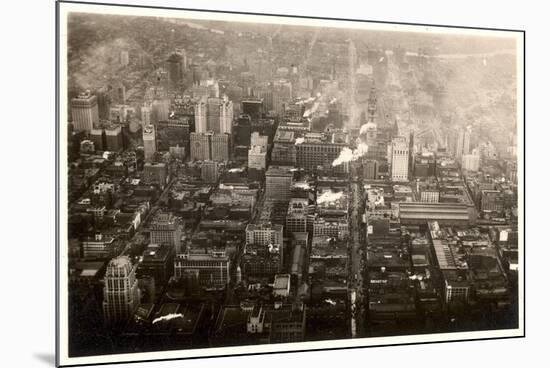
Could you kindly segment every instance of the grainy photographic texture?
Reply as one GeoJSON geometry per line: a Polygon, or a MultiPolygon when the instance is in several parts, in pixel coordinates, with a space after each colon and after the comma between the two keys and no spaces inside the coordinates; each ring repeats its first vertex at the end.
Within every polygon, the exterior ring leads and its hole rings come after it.
{"type": "Polygon", "coordinates": [[[523,335],[523,53],[522,32],[513,32],[170,10],[61,4],[60,29],[60,262],[60,361],[64,364],[266,352],[523,335]]]}

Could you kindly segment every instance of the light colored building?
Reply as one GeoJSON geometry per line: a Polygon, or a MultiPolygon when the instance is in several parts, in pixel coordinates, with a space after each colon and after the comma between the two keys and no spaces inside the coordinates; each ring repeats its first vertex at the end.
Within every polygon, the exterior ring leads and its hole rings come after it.
{"type": "Polygon", "coordinates": [[[155,129],[154,125],[148,125],[143,128],[144,155],[145,161],[151,161],[156,151],[156,136],[155,129]]]}
{"type": "Polygon", "coordinates": [[[282,248],[283,244],[283,227],[282,225],[267,223],[262,223],[260,224],[248,224],[246,228],[246,240],[247,244],[259,245],[263,245],[267,246],[271,244],[272,246],[282,248]]]}
{"type": "Polygon", "coordinates": [[[256,145],[252,145],[248,152],[248,165],[249,169],[264,170],[266,169],[266,152],[262,146],[256,145]]]}
{"type": "Polygon", "coordinates": [[[420,191],[421,196],[420,201],[423,202],[435,203],[439,202],[439,199],[440,195],[439,190],[435,190],[428,189],[420,191]]]}
{"type": "Polygon", "coordinates": [[[250,141],[251,146],[259,146],[263,147],[265,151],[267,151],[268,145],[268,136],[260,135],[259,132],[252,132],[250,141]]]}
{"type": "Polygon", "coordinates": [[[152,109],[150,104],[144,104],[141,108],[141,119],[142,127],[144,127],[151,124],[151,117],[152,109]]]}
{"type": "Polygon", "coordinates": [[[472,171],[478,171],[479,169],[479,165],[480,159],[478,155],[476,154],[466,154],[462,156],[462,168],[463,170],[472,171]]]}
{"type": "Polygon", "coordinates": [[[161,99],[163,100],[157,100],[153,101],[152,106],[152,112],[155,118],[153,122],[154,123],[158,122],[159,121],[164,121],[169,119],[170,111],[170,100],[166,99],[161,99]]]}
{"type": "Polygon", "coordinates": [[[220,133],[224,133],[231,134],[234,114],[233,102],[229,100],[225,95],[220,107],[220,133]]]}
{"type": "Polygon", "coordinates": [[[168,244],[174,247],[176,254],[180,254],[182,252],[181,245],[182,247],[181,237],[183,233],[183,227],[181,219],[170,213],[160,213],[155,216],[151,222],[150,227],[150,243],[157,244],[168,244]]]}
{"type": "Polygon", "coordinates": [[[104,297],[103,304],[104,320],[107,325],[120,324],[127,322],[139,305],[140,301],[140,292],[138,288],[138,282],[136,278],[137,263],[133,266],[128,256],[121,256],[111,260],[108,265],[106,270],[104,282],[105,284],[103,292],[104,297]]]}
{"type": "Polygon", "coordinates": [[[290,293],[290,283],[291,281],[290,274],[277,274],[279,275],[275,275],[274,279],[273,288],[273,295],[276,297],[280,297],[285,298],[289,297],[290,293]]]}
{"type": "Polygon", "coordinates": [[[230,264],[229,257],[225,255],[213,254],[191,254],[183,254],[176,256],[174,263],[175,277],[181,277],[185,275],[190,275],[197,278],[199,285],[206,287],[212,287],[223,288],[229,282],[230,278],[229,272],[230,264]]]}
{"type": "Polygon", "coordinates": [[[120,55],[120,64],[123,66],[128,66],[129,64],[129,52],[125,50],[121,50],[120,55]]]}
{"type": "Polygon", "coordinates": [[[90,132],[99,122],[99,114],[97,96],[91,95],[90,91],[79,93],[78,97],[71,99],[71,105],[72,121],[75,131],[83,131],[90,132]]]}
{"type": "MultiPolygon", "coordinates": [[[[112,253],[112,249],[114,238],[109,236],[103,236],[100,232],[93,237],[87,238],[82,241],[82,245],[83,257],[89,259],[98,259],[108,257],[112,253]]],[[[96,214],[94,212],[94,217],[96,214]]]]}
{"type": "Polygon", "coordinates": [[[194,108],[195,130],[196,133],[205,133],[207,130],[207,107],[206,103],[202,100],[200,101],[195,103],[194,108]]]}
{"type": "Polygon", "coordinates": [[[313,237],[321,236],[332,237],[342,240],[346,239],[349,234],[349,226],[348,221],[344,218],[334,219],[330,219],[318,218],[313,221],[313,237]]]}
{"type": "Polygon", "coordinates": [[[391,147],[391,180],[399,182],[408,181],[409,161],[409,145],[407,141],[404,137],[397,137],[392,140],[391,147]]]}

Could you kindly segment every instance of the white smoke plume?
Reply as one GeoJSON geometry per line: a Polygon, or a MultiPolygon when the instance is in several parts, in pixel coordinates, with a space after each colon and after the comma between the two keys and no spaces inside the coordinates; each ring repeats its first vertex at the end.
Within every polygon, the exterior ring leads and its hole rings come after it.
{"type": "Polygon", "coordinates": [[[244,168],[233,168],[228,170],[229,173],[240,173],[244,172],[244,168]]]}
{"type": "Polygon", "coordinates": [[[305,142],[305,138],[301,137],[300,137],[296,139],[295,144],[296,145],[297,145],[301,144],[305,142]]]}
{"type": "Polygon", "coordinates": [[[317,198],[317,204],[328,203],[335,202],[342,198],[343,194],[343,192],[339,192],[327,191],[320,194],[322,195],[317,198]]]}
{"type": "Polygon", "coordinates": [[[348,162],[355,161],[366,154],[368,151],[368,147],[365,143],[360,143],[356,149],[352,150],[346,147],[342,149],[338,158],[333,161],[332,166],[334,167],[348,162]]]}
{"type": "Polygon", "coordinates": [[[308,109],[304,112],[303,117],[307,118],[311,116],[316,112],[319,107],[320,103],[317,101],[316,101],[311,108],[308,109]]]}
{"type": "Polygon", "coordinates": [[[168,321],[173,319],[182,318],[183,318],[183,314],[179,313],[171,313],[164,316],[159,317],[153,320],[152,324],[154,324],[163,321],[168,321]]]}
{"type": "Polygon", "coordinates": [[[293,187],[305,190],[310,190],[311,188],[311,186],[306,182],[298,182],[294,183],[293,187]]]}
{"type": "Polygon", "coordinates": [[[361,126],[359,134],[362,135],[367,133],[367,128],[369,123],[366,123],[361,126]]]}

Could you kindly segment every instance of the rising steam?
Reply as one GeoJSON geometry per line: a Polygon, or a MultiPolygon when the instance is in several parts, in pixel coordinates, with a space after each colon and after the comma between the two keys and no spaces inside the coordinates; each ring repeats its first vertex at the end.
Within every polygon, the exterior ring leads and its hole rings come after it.
{"type": "Polygon", "coordinates": [[[368,146],[364,143],[360,143],[356,149],[352,150],[346,147],[342,149],[338,158],[335,159],[332,164],[333,167],[338,166],[344,163],[349,163],[347,162],[355,161],[366,154],[368,151],[368,146]]]}
{"type": "Polygon", "coordinates": [[[168,321],[173,319],[182,318],[183,318],[183,314],[179,313],[171,313],[164,316],[159,317],[153,320],[152,323],[153,324],[163,321],[168,321]]]}

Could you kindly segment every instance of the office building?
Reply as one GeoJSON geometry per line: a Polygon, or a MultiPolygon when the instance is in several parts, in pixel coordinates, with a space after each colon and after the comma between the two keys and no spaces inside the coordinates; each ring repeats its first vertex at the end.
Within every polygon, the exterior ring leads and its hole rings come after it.
{"type": "Polygon", "coordinates": [[[212,288],[223,288],[229,283],[230,277],[229,273],[230,265],[229,257],[225,255],[213,254],[195,254],[181,254],[177,256],[174,261],[175,277],[181,277],[188,276],[197,280],[200,286],[212,288]]]}
{"type": "Polygon", "coordinates": [[[182,82],[183,76],[183,59],[181,55],[177,53],[172,53],[167,60],[167,66],[169,78],[171,85],[175,87],[182,82]]]}
{"type": "Polygon", "coordinates": [[[266,173],[265,196],[266,200],[279,201],[287,201],[290,199],[293,176],[292,167],[288,166],[270,166],[266,173]]]}
{"type": "Polygon", "coordinates": [[[378,166],[378,161],[374,160],[364,160],[363,163],[363,175],[365,179],[368,179],[373,180],[378,179],[378,170],[379,164],[378,166]]]}
{"type": "Polygon", "coordinates": [[[333,166],[333,162],[340,156],[341,151],[345,148],[349,148],[346,135],[342,133],[337,132],[335,133],[306,133],[302,143],[295,142],[296,158],[296,165],[308,171],[316,172],[321,170],[325,173],[346,173],[349,169],[349,164],[345,162],[337,166],[333,166]]]}
{"type": "Polygon", "coordinates": [[[154,100],[152,103],[152,109],[153,123],[155,123],[159,121],[168,120],[170,116],[170,100],[168,99],[163,99],[161,100],[154,100]]]}
{"type": "Polygon", "coordinates": [[[268,136],[262,135],[260,135],[260,133],[255,131],[254,133],[253,131],[250,137],[250,145],[253,146],[259,146],[263,147],[264,150],[267,151],[268,145],[268,136]]]}
{"type": "Polygon", "coordinates": [[[82,254],[84,258],[89,259],[100,259],[108,257],[113,253],[114,238],[110,236],[105,236],[101,233],[97,233],[92,237],[87,237],[82,240],[82,254]]]}
{"type": "Polygon", "coordinates": [[[218,180],[219,176],[218,167],[218,163],[214,161],[212,161],[206,160],[208,161],[203,161],[201,168],[201,177],[204,182],[211,183],[216,183],[218,180]]]}
{"type": "Polygon", "coordinates": [[[258,170],[266,170],[266,152],[263,146],[252,145],[248,152],[248,168],[258,170]]]}
{"type": "Polygon", "coordinates": [[[207,130],[207,106],[206,101],[202,100],[195,103],[194,106],[195,131],[195,133],[205,133],[207,130]]]}
{"type": "Polygon", "coordinates": [[[182,251],[181,237],[183,232],[183,225],[181,219],[171,213],[158,213],[152,220],[150,226],[150,242],[157,244],[170,244],[174,249],[176,254],[180,254],[182,251]]]}
{"type": "Polygon", "coordinates": [[[210,152],[211,138],[212,134],[208,133],[190,133],[190,156],[192,161],[200,161],[211,160],[211,150],[210,152]]]}
{"type": "Polygon", "coordinates": [[[140,302],[140,293],[136,276],[137,265],[133,265],[128,256],[120,256],[113,259],[108,263],[104,280],[103,304],[104,320],[107,325],[114,325],[125,324],[133,314],[137,308],[140,302]]]}
{"type": "Polygon", "coordinates": [[[178,118],[174,118],[157,122],[155,125],[157,150],[162,151],[169,151],[170,147],[181,146],[186,148],[189,143],[190,131],[190,122],[188,117],[182,117],[178,118]]]}
{"type": "Polygon", "coordinates": [[[285,232],[288,236],[293,233],[307,233],[308,211],[308,200],[304,198],[292,198],[289,203],[286,217],[285,222],[285,232]]]}
{"type": "Polygon", "coordinates": [[[211,145],[211,159],[214,161],[222,161],[226,162],[229,161],[230,155],[230,134],[220,133],[222,134],[212,134],[210,139],[211,145]]]}
{"type": "Polygon", "coordinates": [[[273,81],[272,97],[273,99],[273,109],[275,113],[281,117],[284,115],[285,107],[292,99],[292,86],[291,82],[284,79],[273,81]]]}
{"type": "Polygon", "coordinates": [[[104,130],[101,126],[96,128],[92,128],[89,135],[89,139],[94,143],[94,146],[97,151],[104,151],[105,149],[104,136],[104,130]]]}
{"type": "Polygon", "coordinates": [[[248,224],[246,228],[246,243],[251,245],[268,246],[270,245],[276,248],[282,249],[283,245],[283,226],[278,224],[264,223],[259,224],[248,224]]]}
{"type": "Polygon", "coordinates": [[[123,150],[123,144],[122,129],[120,125],[116,124],[112,124],[104,128],[105,135],[106,151],[118,152],[123,150]]]}
{"type": "Polygon", "coordinates": [[[75,131],[79,132],[82,131],[90,132],[99,122],[99,114],[97,96],[91,95],[90,91],[80,93],[76,98],[71,99],[71,107],[72,121],[75,131]]]}
{"type": "Polygon", "coordinates": [[[146,161],[150,161],[153,159],[154,155],[157,150],[156,145],[156,138],[155,129],[154,125],[148,125],[143,128],[143,133],[144,153],[144,157],[146,161]]]}
{"type": "Polygon", "coordinates": [[[478,155],[476,154],[466,154],[462,155],[462,169],[468,171],[478,171],[479,169],[479,165],[480,159],[478,155]]]}
{"type": "Polygon", "coordinates": [[[225,95],[220,105],[220,116],[219,121],[220,119],[219,126],[220,124],[219,132],[223,134],[232,134],[232,129],[233,119],[234,113],[233,102],[229,100],[225,95]]]}
{"type": "Polygon", "coordinates": [[[502,198],[501,192],[498,190],[481,190],[481,210],[489,212],[501,212],[504,207],[504,202],[502,198]]]}
{"type": "Polygon", "coordinates": [[[152,108],[150,104],[144,104],[141,108],[141,121],[142,127],[144,127],[151,124],[152,122],[151,120],[152,108]]]}
{"type": "Polygon", "coordinates": [[[166,244],[149,244],[143,253],[141,261],[137,269],[137,276],[140,278],[146,276],[154,278],[154,283],[159,286],[158,290],[162,290],[162,286],[165,285],[173,274],[173,267],[174,249],[170,245],[166,244]]]}
{"type": "Polygon", "coordinates": [[[261,98],[249,98],[243,99],[241,102],[242,107],[241,110],[243,114],[250,115],[251,119],[256,120],[261,118],[263,114],[263,102],[261,98]]]}
{"type": "Polygon", "coordinates": [[[401,182],[408,181],[409,161],[409,145],[404,137],[397,137],[392,140],[391,147],[391,180],[394,181],[401,182]]]}
{"type": "Polygon", "coordinates": [[[221,133],[221,125],[220,121],[222,100],[216,97],[212,97],[207,99],[206,105],[207,109],[207,130],[216,133],[221,133]]]}
{"type": "Polygon", "coordinates": [[[144,164],[143,175],[143,179],[145,183],[154,184],[158,184],[163,190],[168,181],[168,169],[166,164],[161,162],[147,162],[144,164]]]}
{"type": "Polygon", "coordinates": [[[449,135],[449,151],[459,160],[461,160],[462,155],[469,154],[470,152],[471,127],[465,128],[460,128],[452,130],[449,135]]]}

